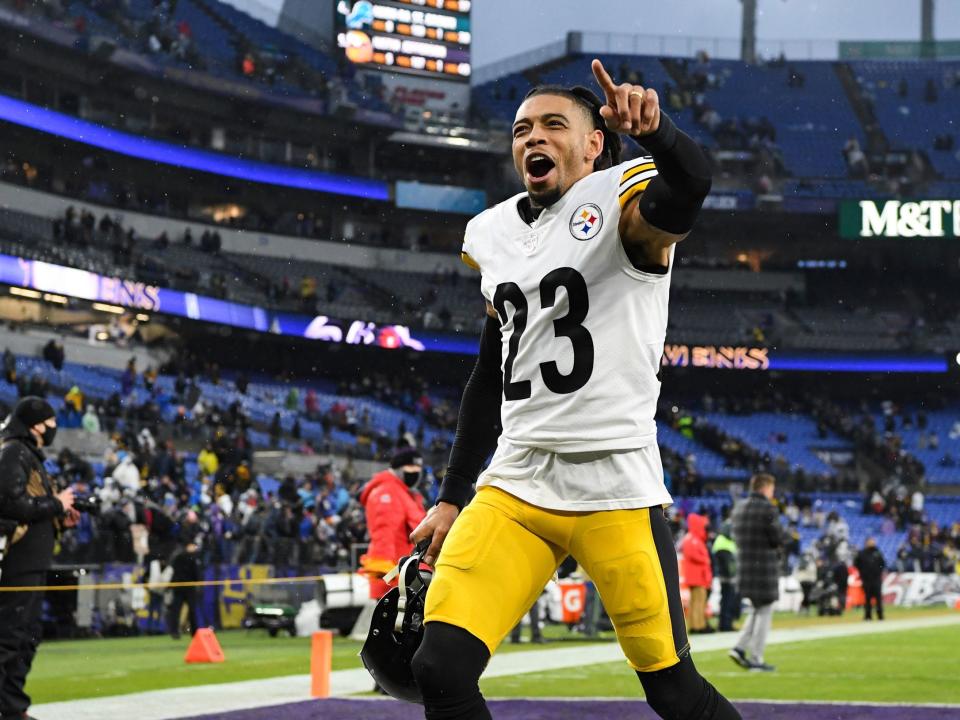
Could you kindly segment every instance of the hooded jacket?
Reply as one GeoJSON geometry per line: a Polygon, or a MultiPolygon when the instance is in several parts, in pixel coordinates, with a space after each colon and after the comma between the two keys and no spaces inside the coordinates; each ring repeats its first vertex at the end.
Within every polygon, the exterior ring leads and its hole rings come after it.
{"type": "Polygon", "coordinates": [[[60,519],[63,514],[63,506],[55,496],[53,484],[43,465],[45,457],[27,427],[19,420],[11,416],[0,429],[0,517],[18,522],[18,526],[12,537],[12,543],[4,560],[2,569],[4,581],[20,575],[45,572],[51,565],[55,543],[60,531],[60,519]]]}
{"type": "Polygon", "coordinates": [[[708,519],[704,516],[696,513],[692,513],[687,516],[688,531],[681,542],[681,551],[682,555],[681,570],[685,583],[690,587],[710,587],[713,577],[710,554],[706,544],[708,519]]]}
{"type": "Polygon", "coordinates": [[[127,491],[133,496],[140,490],[141,484],[141,477],[140,472],[134,462],[132,456],[128,453],[122,458],[112,474],[112,478],[116,481],[122,491],[127,491]]]}
{"type": "MultiPolygon", "coordinates": [[[[360,502],[365,508],[367,524],[370,540],[367,552],[361,561],[365,569],[373,576],[381,576],[393,568],[401,557],[411,554],[412,546],[409,540],[409,535],[426,515],[421,496],[407,487],[403,480],[390,470],[385,470],[373,476],[360,493],[360,502]]],[[[383,594],[385,587],[372,582],[371,597],[378,597],[383,594]]]]}

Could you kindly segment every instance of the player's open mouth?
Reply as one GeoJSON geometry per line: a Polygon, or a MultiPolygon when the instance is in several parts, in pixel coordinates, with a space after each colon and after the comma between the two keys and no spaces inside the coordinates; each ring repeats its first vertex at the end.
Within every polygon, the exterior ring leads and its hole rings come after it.
{"type": "Polygon", "coordinates": [[[546,180],[555,167],[554,161],[544,154],[538,153],[533,153],[526,158],[525,162],[525,166],[528,182],[540,183],[546,180]]]}

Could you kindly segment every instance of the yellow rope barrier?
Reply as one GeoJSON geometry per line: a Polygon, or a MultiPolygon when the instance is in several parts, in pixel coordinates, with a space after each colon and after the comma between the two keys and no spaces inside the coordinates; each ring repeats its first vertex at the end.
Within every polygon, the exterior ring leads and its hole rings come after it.
{"type": "Polygon", "coordinates": [[[83,585],[49,586],[34,586],[0,587],[0,592],[55,591],[88,590],[130,590],[138,588],[151,589],[155,588],[164,590],[168,589],[186,587],[223,586],[236,584],[253,585],[259,585],[315,582],[324,578],[321,574],[312,576],[302,576],[287,578],[231,579],[204,581],[149,583],[130,582],[126,583],[110,583],[83,585]]]}

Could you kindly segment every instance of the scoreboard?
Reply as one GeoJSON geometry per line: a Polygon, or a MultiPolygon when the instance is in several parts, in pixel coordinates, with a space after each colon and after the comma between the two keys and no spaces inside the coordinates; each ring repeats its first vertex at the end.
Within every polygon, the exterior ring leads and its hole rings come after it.
{"type": "Polygon", "coordinates": [[[471,44],[470,15],[471,0],[340,0],[336,5],[335,25],[338,44],[348,60],[358,65],[395,72],[468,82],[471,72],[470,50],[471,44]]]}

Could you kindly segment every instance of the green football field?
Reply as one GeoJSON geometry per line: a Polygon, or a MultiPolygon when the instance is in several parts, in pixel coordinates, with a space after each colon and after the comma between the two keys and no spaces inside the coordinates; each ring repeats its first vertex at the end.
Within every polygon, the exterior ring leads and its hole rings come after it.
{"type": "MultiPolygon", "coordinates": [[[[722,650],[696,654],[697,667],[730,698],[872,701],[960,704],[960,624],[946,627],[771,645],[765,658],[779,669],[772,675],[748,673],[735,666],[722,650]]],[[[182,661],[187,642],[158,637],[49,642],[42,644],[27,686],[36,704],[181,687],[309,673],[309,638],[270,638],[263,632],[230,631],[217,634],[228,661],[222,664],[188,665],[182,661]]],[[[484,679],[481,689],[490,697],[636,697],[640,685],[625,663],[618,662],[484,679]]],[[[807,627],[862,622],[856,613],[840,618],[815,618],[777,617],[774,628],[807,627]]],[[[333,670],[359,668],[359,643],[337,639],[334,645],[333,670]]],[[[523,652],[530,649],[570,646],[579,641],[560,625],[546,628],[552,645],[504,645],[500,652],[523,652]]],[[[945,609],[904,610],[891,608],[890,619],[922,618],[953,612],[945,609]]]]}

